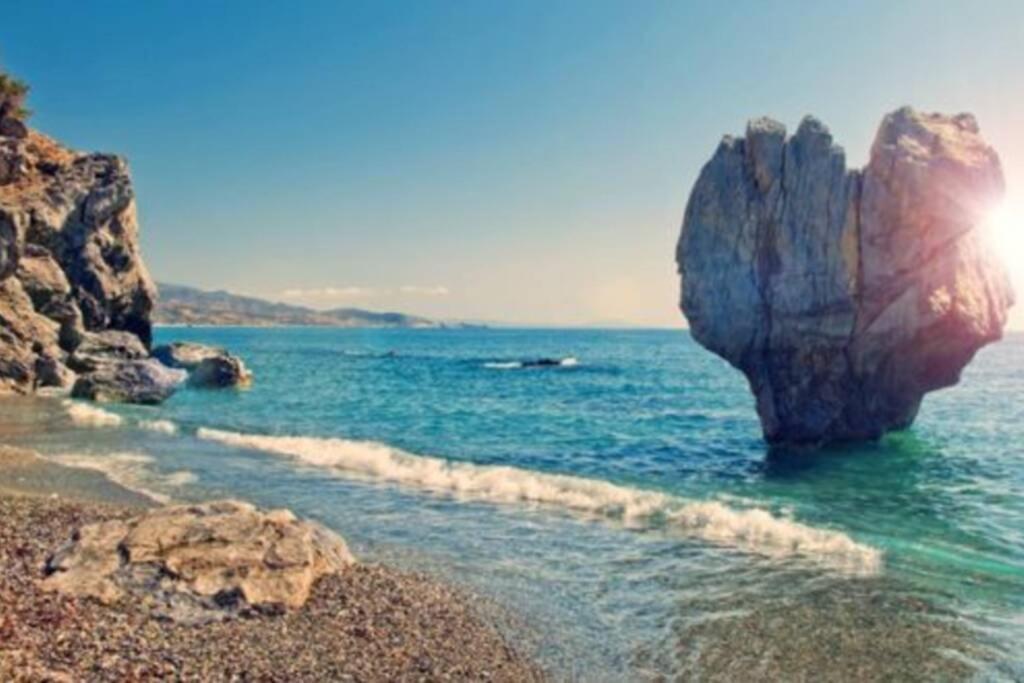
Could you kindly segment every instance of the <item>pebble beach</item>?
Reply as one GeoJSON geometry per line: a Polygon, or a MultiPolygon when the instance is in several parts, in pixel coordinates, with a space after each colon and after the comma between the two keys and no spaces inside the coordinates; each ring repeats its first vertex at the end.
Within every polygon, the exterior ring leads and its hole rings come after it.
{"type": "Polygon", "coordinates": [[[44,491],[41,474],[54,467],[24,451],[0,449],[0,681],[103,681],[148,680],[203,681],[238,680],[269,681],[445,681],[449,680],[542,681],[545,675],[518,653],[473,604],[473,597],[423,576],[375,565],[355,565],[342,574],[321,578],[304,607],[282,614],[264,614],[193,626],[156,618],[143,606],[123,601],[111,606],[45,592],[38,585],[47,556],[83,524],[131,516],[146,500],[86,473],[66,474],[67,492],[44,491]],[[109,492],[117,502],[94,500],[97,486],[109,492]]]}

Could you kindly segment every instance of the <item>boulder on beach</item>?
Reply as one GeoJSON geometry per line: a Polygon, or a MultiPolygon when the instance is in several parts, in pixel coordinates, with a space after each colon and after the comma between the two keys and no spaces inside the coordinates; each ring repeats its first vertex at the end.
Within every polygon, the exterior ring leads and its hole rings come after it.
{"type": "Polygon", "coordinates": [[[198,388],[225,388],[250,386],[253,377],[241,359],[220,347],[187,342],[176,342],[159,346],[153,349],[153,357],[170,367],[189,371],[189,385],[198,388]]]}
{"type": "Polygon", "coordinates": [[[1000,338],[1014,296],[1005,270],[987,247],[980,228],[1003,194],[1004,182],[998,155],[982,138],[972,115],[925,114],[905,107],[884,117],[864,170],[847,170],[844,153],[821,122],[808,116],[791,137],[782,124],[766,118],[749,122],[744,138],[726,137],[702,170],[690,196],[677,249],[682,307],[695,340],[739,369],[749,380],[766,440],[772,443],[810,444],[878,438],[887,431],[910,426],[927,392],[953,385],[979,348],[1000,338]]]}
{"type": "Polygon", "coordinates": [[[71,540],[48,558],[42,588],[80,597],[87,596],[108,604],[125,599],[152,606],[157,613],[178,621],[197,622],[216,620],[254,610],[272,612],[304,605],[315,582],[324,575],[339,573],[355,562],[343,539],[318,524],[298,519],[288,510],[263,511],[238,501],[221,501],[204,504],[156,508],[133,518],[89,524],[75,531],[71,540]]]}

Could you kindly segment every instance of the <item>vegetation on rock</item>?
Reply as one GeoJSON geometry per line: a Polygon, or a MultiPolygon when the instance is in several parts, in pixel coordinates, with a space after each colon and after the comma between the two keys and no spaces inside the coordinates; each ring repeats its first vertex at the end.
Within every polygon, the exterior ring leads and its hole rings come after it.
{"type": "Polygon", "coordinates": [[[23,121],[31,116],[31,111],[25,107],[25,100],[30,88],[26,83],[4,72],[0,72],[0,118],[12,118],[23,121]]]}

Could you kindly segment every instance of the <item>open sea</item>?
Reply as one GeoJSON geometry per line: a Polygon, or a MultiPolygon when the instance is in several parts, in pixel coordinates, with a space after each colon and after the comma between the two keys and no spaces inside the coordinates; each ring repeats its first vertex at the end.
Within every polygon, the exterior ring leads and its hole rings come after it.
{"type": "Polygon", "coordinates": [[[194,500],[229,496],[292,509],[338,530],[360,558],[431,573],[470,590],[522,648],[563,680],[955,680],[1024,680],[1024,336],[1014,335],[980,353],[956,387],[928,396],[914,428],[872,444],[809,452],[773,451],[762,442],[752,400],[742,376],[680,331],[450,329],[405,330],[161,328],[156,343],[183,340],[223,345],[243,358],[256,376],[250,391],[181,391],[161,407],[99,406],[52,397],[0,401],[0,430],[60,463],[103,470],[116,481],[162,500],[194,500]],[[562,361],[540,368],[527,362],[541,357],[562,361]]]}

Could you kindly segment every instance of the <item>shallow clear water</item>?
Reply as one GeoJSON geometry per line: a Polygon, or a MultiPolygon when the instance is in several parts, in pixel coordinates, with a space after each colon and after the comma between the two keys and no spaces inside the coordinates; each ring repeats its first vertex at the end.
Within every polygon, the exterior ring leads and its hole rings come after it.
{"type": "Polygon", "coordinates": [[[102,468],[126,484],[182,499],[229,495],[292,508],[337,528],[363,557],[439,573],[494,599],[527,624],[529,648],[561,677],[595,680],[639,679],[647,675],[728,676],[737,650],[758,641],[761,625],[805,643],[803,650],[773,655],[771,642],[756,652],[769,676],[772,656],[805,657],[856,673],[857,661],[837,661],[828,628],[845,629],[892,670],[925,672],[936,661],[960,662],[987,678],[1024,678],[1024,665],[1013,645],[1024,640],[1024,336],[1013,336],[979,354],[958,387],[928,396],[914,429],[875,444],[810,453],[770,452],[762,441],[746,383],[735,371],[677,331],[233,329],[159,329],[158,341],[191,340],[227,346],[245,359],[257,378],[251,391],[182,391],[161,407],[104,406],[121,422],[53,400],[3,402],[3,421],[16,440],[70,464],[102,468]],[[518,362],[542,357],[578,359],[555,367],[520,367],[518,362]],[[904,621],[917,605],[935,632],[904,621]],[[793,615],[782,629],[777,615],[793,615]]]}

